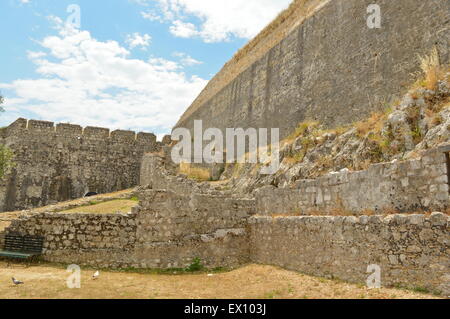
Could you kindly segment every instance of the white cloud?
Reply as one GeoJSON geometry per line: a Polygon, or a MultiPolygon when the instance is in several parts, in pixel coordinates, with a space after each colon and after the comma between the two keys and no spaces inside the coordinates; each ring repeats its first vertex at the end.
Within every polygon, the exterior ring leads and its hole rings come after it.
{"type": "Polygon", "coordinates": [[[142,49],[146,49],[150,44],[151,40],[151,36],[147,34],[142,35],[136,32],[136,33],[131,34],[127,35],[126,42],[131,50],[137,47],[141,47],[142,49]]]}
{"type": "Polygon", "coordinates": [[[29,51],[28,50],[27,55],[30,60],[37,59],[41,58],[42,57],[46,56],[46,53],[41,51],[37,52],[29,51]]]}
{"type": "Polygon", "coordinates": [[[62,24],[63,24],[63,20],[59,17],[52,15],[50,15],[46,17],[48,21],[50,21],[53,25],[55,29],[60,29],[62,24]]]}
{"type": "Polygon", "coordinates": [[[177,63],[173,61],[167,60],[163,58],[157,58],[153,57],[149,59],[149,63],[151,63],[156,70],[161,71],[175,71],[181,68],[181,66],[177,63]]]}
{"type": "Polygon", "coordinates": [[[178,37],[185,38],[190,38],[195,36],[200,35],[200,33],[197,29],[195,25],[191,23],[184,22],[180,20],[176,20],[172,22],[174,23],[170,26],[170,32],[174,35],[178,37]]]}
{"type": "Polygon", "coordinates": [[[6,96],[5,107],[7,111],[1,119],[11,121],[23,115],[39,119],[116,128],[153,131],[158,134],[169,132],[180,116],[206,84],[207,81],[198,77],[188,77],[183,71],[182,63],[154,57],[146,61],[130,58],[130,52],[114,41],[103,42],[94,39],[88,31],[60,29],[58,36],[48,36],[41,41],[42,50],[37,52],[29,52],[28,57],[36,66],[36,72],[41,76],[37,79],[19,79],[10,83],[0,83],[0,87],[6,96]]]}
{"type": "Polygon", "coordinates": [[[180,63],[185,66],[191,66],[203,64],[204,63],[193,58],[187,54],[182,52],[175,52],[174,51],[173,56],[178,58],[180,59],[180,63]]]}
{"type": "Polygon", "coordinates": [[[241,38],[252,38],[282,10],[288,6],[291,0],[207,0],[151,0],[157,2],[160,13],[159,15],[154,13],[146,16],[147,11],[142,13],[144,18],[148,18],[153,21],[165,21],[171,23],[170,32],[176,36],[185,38],[189,37],[200,37],[206,42],[214,42],[227,41],[233,36],[241,38]],[[197,26],[192,23],[193,19],[198,19],[202,22],[197,26]]]}
{"type": "Polygon", "coordinates": [[[162,17],[155,12],[153,11],[142,11],[141,14],[144,19],[147,19],[151,21],[157,21],[161,23],[165,22],[164,21],[163,17],[162,17]]]}

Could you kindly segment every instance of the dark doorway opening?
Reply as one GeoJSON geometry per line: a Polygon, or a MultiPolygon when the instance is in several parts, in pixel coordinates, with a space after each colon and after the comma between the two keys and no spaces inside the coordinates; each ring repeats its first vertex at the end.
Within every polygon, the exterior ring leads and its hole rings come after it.
{"type": "Polygon", "coordinates": [[[90,197],[98,195],[98,193],[94,192],[89,192],[83,197],[90,197]]]}

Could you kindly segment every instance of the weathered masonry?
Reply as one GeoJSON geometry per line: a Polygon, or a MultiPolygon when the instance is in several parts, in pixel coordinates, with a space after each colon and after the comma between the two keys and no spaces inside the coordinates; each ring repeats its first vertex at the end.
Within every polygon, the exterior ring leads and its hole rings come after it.
{"type": "MultiPolygon", "coordinates": [[[[304,195],[312,199],[317,198],[317,193],[291,190],[283,196],[277,191],[263,200],[265,193],[258,193],[255,198],[240,198],[229,193],[192,185],[192,181],[165,173],[164,162],[159,154],[145,154],[141,175],[143,185],[138,192],[140,201],[130,214],[100,214],[29,213],[11,223],[5,232],[23,235],[39,235],[45,238],[44,258],[48,261],[89,265],[98,267],[173,268],[187,267],[198,257],[206,267],[237,267],[249,262],[275,265],[317,276],[328,276],[352,282],[364,283],[367,278],[367,267],[372,264],[380,265],[382,272],[382,284],[386,286],[399,285],[412,288],[421,287],[447,295],[450,293],[450,216],[444,213],[412,214],[366,215],[363,205],[368,199],[357,192],[345,202],[347,210],[353,208],[356,216],[333,216],[333,203],[321,203],[320,214],[329,216],[296,216],[299,203],[314,209],[314,204],[321,201],[304,202],[304,195]],[[282,203],[288,208],[281,212],[282,203]],[[284,202],[274,200],[278,195],[284,202]]],[[[449,207],[448,184],[445,159],[448,145],[431,150],[415,162],[386,163],[386,170],[392,169],[390,191],[381,196],[377,190],[380,186],[375,182],[362,187],[362,192],[378,194],[367,204],[381,207],[393,198],[401,203],[418,188],[428,195],[427,205],[445,210],[449,207]],[[423,174],[417,177],[418,169],[411,171],[409,167],[420,163],[423,174]],[[409,177],[409,183],[404,182],[405,177],[397,171],[399,167],[409,177]]],[[[315,189],[332,186],[326,178],[316,182],[315,189]]],[[[347,197],[345,182],[334,191],[347,197]]],[[[361,178],[372,174],[373,168],[359,173],[361,178]]]]}
{"type": "MultiPolygon", "coordinates": [[[[193,128],[194,120],[203,120],[204,129],[212,127],[222,129],[229,127],[280,128],[281,138],[289,135],[299,123],[308,120],[316,120],[331,127],[349,123],[366,118],[374,111],[384,109],[386,104],[397,95],[402,95],[412,80],[411,74],[419,71],[418,55],[426,55],[435,45],[438,49],[442,65],[450,62],[450,1],[442,0],[425,1],[415,0],[377,0],[382,16],[382,25],[380,29],[370,29],[367,25],[367,7],[375,2],[371,0],[330,0],[261,58],[246,69],[210,98],[200,105],[195,101],[178,123],[177,127],[193,128]]],[[[205,91],[219,85],[212,79],[205,91]]]]}
{"type": "Polygon", "coordinates": [[[30,214],[14,221],[5,231],[6,233],[31,234],[44,237],[44,258],[48,261],[107,267],[164,268],[177,268],[186,267],[196,258],[201,258],[205,265],[212,268],[225,266],[234,267],[249,262],[248,239],[246,228],[247,222],[254,205],[254,201],[201,194],[195,194],[191,196],[181,195],[165,190],[144,190],[140,197],[144,198],[131,214],[76,214],[52,213],[30,214]]]}
{"type": "Polygon", "coordinates": [[[133,214],[79,214],[45,213],[24,217],[13,222],[5,232],[44,236],[44,259],[52,262],[73,263],[98,267],[173,268],[187,267],[198,257],[207,267],[237,267],[249,262],[274,265],[318,276],[329,276],[356,283],[364,283],[368,276],[367,265],[376,264],[382,268],[382,286],[399,285],[412,288],[421,287],[447,295],[450,293],[450,216],[437,212],[429,216],[420,214],[412,215],[368,216],[289,216],[276,218],[253,215],[252,200],[233,200],[222,196],[196,195],[191,198],[163,190],[157,191],[148,190],[144,195],[148,197],[133,214]]]}
{"type": "Polygon", "coordinates": [[[0,131],[0,143],[5,145],[12,149],[15,155],[14,160],[16,164],[11,173],[0,182],[0,211],[11,211],[43,206],[57,202],[82,197],[89,192],[106,193],[130,188],[139,184],[139,173],[141,160],[144,153],[157,150],[159,145],[154,134],[119,130],[111,132],[106,128],[87,127],[83,129],[80,125],[62,124],[55,125],[53,122],[19,119],[9,126],[0,131]]]}
{"type": "Polygon", "coordinates": [[[336,210],[358,213],[365,211],[381,212],[390,211],[404,212],[423,211],[442,211],[450,208],[449,183],[450,168],[448,158],[450,143],[427,151],[421,158],[411,160],[386,163],[373,164],[366,170],[353,172],[349,171],[343,171],[329,174],[313,180],[301,180],[297,182],[295,188],[276,188],[269,185],[258,190],[256,196],[258,213],[263,215],[282,214],[306,214],[336,210]]]}
{"type": "Polygon", "coordinates": [[[252,263],[270,264],[316,276],[327,276],[355,283],[365,283],[368,277],[367,266],[375,264],[381,267],[381,282],[384,287],[400,286],[412,288],[424,288],[447,296],[450,292],[450,216],[440,213],[434,213],[430,216],[420,214],[412,215],[366,216],[307,216],[275,218],[260,216],[250,218],[250,247],[252,263]]]}

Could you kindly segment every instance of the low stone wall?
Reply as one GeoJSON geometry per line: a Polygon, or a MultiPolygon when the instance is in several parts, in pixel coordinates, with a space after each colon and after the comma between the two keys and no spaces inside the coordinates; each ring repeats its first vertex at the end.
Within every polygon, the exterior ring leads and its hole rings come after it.
{"type": "Polygon", "coordinates": [[[312,212],[329,212],[336,209],[358,213],[363,213],[369,210],[377,212],[382,212],[388,210],[401,212],[424,211],[442,211],[450,208],[450,199],[448,174],[448,162],[447,155],[450,150],[450,144],[429,151],[420,159],[399,162],[374,164],[368,170],[355,172],[345,171],[324,176],[314,180],[304,180],[297,182],[297,189],[282,189],[269,186],[258,190],[256,194],[258,213],[263,215],[278,214],[302,214],[306,215],[312,212]]]}
{"type": "Polygon", "coordinates": [[[205,266],[212,268],[217,267],[234,267],[248,262],[249,253],[248,246],[247,220],[254,208],[254,200],[234,199],[227,196],[218,196],[201,194],[183,195],[177,194],[171,191],[159,190],[149,190],[140,195],[142,199],[137,215],[138,224],[136,252],[135,258],[141,267],[160,268],[173,268],[186,267],[196,258],[200,258],[205,266]]]}
{"type": "MultiPolygon", "coordinates": [[[[143,156],[140,173],[140,185],[145,187],[150,186],[154,189],[165,189],[170,190],[178,194],[189,195],[195,193],[201,193],[213,195],[217,195],[226,194],[232,196],[233,192],[224,190],[218,191],[211,187],[211,184],[207,182],[198,182],[178,173],[179,166],[174,164],[171,159],[170,155],[166,154],[165,155],[152,153],[148,153],[143,156]]],[[[213,165],[209,168],[211,172],[217,170],[220,165],[213,165]]],[[[170,149],[165,148],[164,151],[168,153],[170,149]]],[[[242,196],[240,193],[236,196],[242,196]]]]}
{"type": "Polygon", "coordinates": [[[189,196],[177,194],[170,191],[149,189],[142,192],[139,196],[143,199],[131,214],[82,214],[42,213],[26,215],[16,220],[6,229],[4,233],[16,233],[20,235],[33,235],[45,237],[44,257],[46,261],[104,267],[165,268],[181,268],[189,266],[198,257],[206,267],[235,267],[247,262],[249,258],[247,221],[254,208],[254,200],[236,199],[225,196],[194,194],[189,196]]]}
{"type": "Polygon", "coordinates": [[[84,214],[41,213],[25,216],[13,221],[4,233],[16,233],[22,235],[44,236],[44,259],[51,262],[71,263],[104,267],[121,267],[129,265],[136,241],[136,214],[84,214]]]}
{"type": "Polygon", "coordinates": [[[312,275],[337,278],[354,283],[365,283],[368,277],[367,267],[373,263],[381,267],[382,286],[393,286],[397,285],[413,288],[421,287],[447,295],[450,294],[450,217],[439,212],[430,216],[420,215],[394,215],[386,217],[377,216],[347,217],[286,217],[282,218],[254,217],[250,218],[250,249],[252,262],[274,265],[312,275]]]}
{"type": "Polygon", "coordinates": [[[200,192],[200,185],[194,181],[175,175],[175,167],[166,158],[170,158],[167,154],[164,156],[152,153],[148,153],[143,156],[140,171],[140,186],[150,186],[154,189],[167,189],[179,194],[189,195],[194,192],[200,192]]]}

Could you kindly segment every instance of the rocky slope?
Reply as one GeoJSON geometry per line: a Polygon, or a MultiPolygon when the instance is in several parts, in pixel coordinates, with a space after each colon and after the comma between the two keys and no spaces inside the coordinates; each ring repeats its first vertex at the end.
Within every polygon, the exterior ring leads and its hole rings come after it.
{"type": "Polygon", "coordinates": [[[446,67],[434,84],[430,86],[429,79],[418,81],[414,87],[399,101],[393,106],[383,112],[375,113],[368,119],[348,126],[331,130],[323,130],[320,123],[312,122],[301,123],[296,131],[287,140],[283,141],[280,153],[282,165],[277,174],[268,176],[259,174],[259,169],[253,165],[246,165],[234,164],[227,165],[221,179],[230,181],[224,187],[242,193],[251,193],[256,189],[265,185],[273,185],[277,187],[290,187],[298,180],[315,178],[330,172],[343,170],[360,170],[368,168],[369,164],[408,159],[418,156],[422,151],[450,141],[450,68],[446,67]]]}

